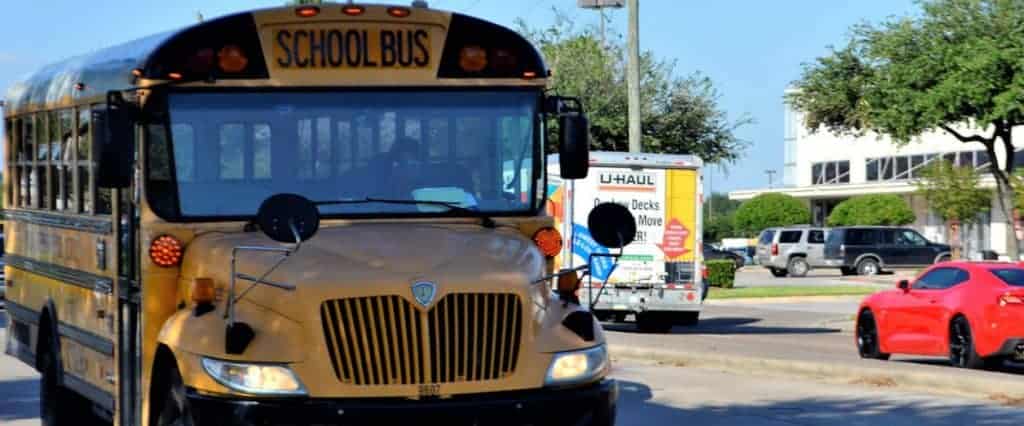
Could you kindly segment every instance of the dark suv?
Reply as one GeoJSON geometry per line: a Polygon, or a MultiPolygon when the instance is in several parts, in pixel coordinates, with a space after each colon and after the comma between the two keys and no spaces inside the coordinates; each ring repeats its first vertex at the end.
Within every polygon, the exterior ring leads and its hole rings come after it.
{"type": "Polygon", "coordinates": [[[906,267],[925,266],[950,259],[950,246],[931,242],[912,229],[899,227],[842,227],[833,229],[827,239],[824,250],[825,264],[832,267],[839,267],[844,275],[858,274],[863,275],[874,275],[885,269],[906,267]]]}

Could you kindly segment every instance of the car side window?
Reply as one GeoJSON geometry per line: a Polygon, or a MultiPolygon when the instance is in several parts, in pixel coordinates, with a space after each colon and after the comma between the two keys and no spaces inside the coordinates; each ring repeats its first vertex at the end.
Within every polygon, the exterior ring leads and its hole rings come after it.
{"type": "Polygon", "coordinates": [[[945,267],[933,269],[919,278],[913,285],[913,289],[926,290],[940,290],[947,289],[964,282],[969,279],[969,272],[959,268],[945,267]]]}
{"type": "Polygon", "coordinates": [[[786,244],[799,243],[802,235],[802,231],[783,231],[779,238],[779,243],[786,244]]]}
{"type": "Polygon", "coordinates": [[[896,231],[889,229],[885,229],[881,230],[874,230],[879,234],[877,239],[878,243],[883,244],[894,244],[896,231]]]}
{"type": "Polygon", "coordinates": [[[896,244],[900,245],[922,247],[927,245],[927,240],[915,231],[911,230],[901,230],[896,232],[896,244]]]}
{"type": "Polygon", "coordinates": [[[875,234],[874,230],[866,229],[850,229],[846,231],[847,239],[846,244],[855,245],[870,245],[876,242],[875,234]]]}
{"type": "Polygon", "coordinates": [[[824,231],[818,230],[810,230],[808,237],[808,242],[812,244],[823,244],[825,241],[825,236],[824,231]]]}

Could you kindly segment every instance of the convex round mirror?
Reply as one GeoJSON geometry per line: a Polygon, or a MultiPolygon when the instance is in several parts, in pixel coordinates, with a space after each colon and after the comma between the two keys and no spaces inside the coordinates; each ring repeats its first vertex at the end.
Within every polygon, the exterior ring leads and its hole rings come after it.
{"type": "Polygon", "coordinates": [[[594,240],[603,246],[610,248],[621,248],[631,243],[635,238],[637,229],[635,219],[628,209],[620,204],[605,202],[594,207],[588,216],[588,227],[594,240]]]}
{"type": "Polygon", "coordinates": [[[319,211],[314,203],[301,195],[284,193],[271,196],[264,201],[259,208],[256,219],[256,223],[263,232],[270,238],[276,241],[286,243],[296,243],[296,232],[301,241],[309,240],[317,231],[320,223],[319,211]]]}

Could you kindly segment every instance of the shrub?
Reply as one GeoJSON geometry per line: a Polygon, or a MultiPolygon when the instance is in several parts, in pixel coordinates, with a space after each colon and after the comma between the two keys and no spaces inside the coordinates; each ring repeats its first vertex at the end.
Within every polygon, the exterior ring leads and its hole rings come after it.
{"type": "Polygon", "coordinates": [[[791,196],[778,193],[764,193],[744,202],[735,213],[734,220],[735,228],[746,236],[751,237],[755,236],[762,230],[769,227],[786,226],[797,224],[805,224],[810,222],[810,211],[803,202],[791,196]]]}
{"type": "Polygon", "coordinates": [[[827,221],[829,226],[866,226],[905,225],[911,223],[915,220],[915,214],[903,197],[891,194],[869,194],[850,198],[838,204],[829,216],[827,221]]]}
{"type": "Polygon", "coordinates": [[[731,260],[717,259],[719,260],[709,260],[705,262],[708,272],[708,277],[709,285],[724,288],[733,288],[735,279],[735,263],[731,260]]]}

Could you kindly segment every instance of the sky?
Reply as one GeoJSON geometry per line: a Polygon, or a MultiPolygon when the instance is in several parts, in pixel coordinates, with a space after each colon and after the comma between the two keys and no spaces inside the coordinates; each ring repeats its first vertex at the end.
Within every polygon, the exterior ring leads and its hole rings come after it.
{"type": "MultiPolygon", "coordinates": [[[[712,79],[720,93],[719,106],[732,118],[748,115],[757,122],[738,129],[736,134],[750,145],[736,164],[710,167],[704,190],[717,192],[767,187],[767,170],[777,170],[774,180],[780,183],[783,163],[783,114],[782,95],[785,88],[800,75],[801,65],[828,53],[828,45],[842,46],[852,25],[863,21],[876,22],[891,16],[910,15],[918,10],[911,0],[640,0],[640,48],[653,51],[659,58],[676,61],[675,71],[681,75],[699,71],[712,79]]],[[[71,56],[194,23],[198,12],[209,18],[247,9],[281,5],[286,0],[177,0],[170,2],[127,0],[50,0],[43,3],[3,0],[4,25],[0,26],[0,93],[4,93],[13,82],[44,65],[71,56]]],[[[427,0],[431,7],[461,12],[509,26],[520,17],[536,28],[551,25],[554,15],[552,8],[559,8],[581,26],[598,24],[597,12],[575,8],[577,0],[427,0]]],[[[625,35],[628,14],[622,9],[606,12],[611,19],[610,29],[625,35]]],[[[391,0],[387,3],[408,3],[412,1],[391,0]]]]}

